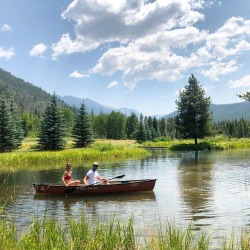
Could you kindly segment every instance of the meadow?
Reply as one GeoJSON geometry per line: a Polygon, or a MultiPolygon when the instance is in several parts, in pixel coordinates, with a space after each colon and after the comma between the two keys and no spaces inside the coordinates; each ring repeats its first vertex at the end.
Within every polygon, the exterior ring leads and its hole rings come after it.
{"type": "Polygon", "coordinates": [[[127,140],[121,141],[98,140],[88,148],[73,148],[73,144],[71,139],[67,139],[67,146],[64,150],[56,151],[41,151],[37,150],[37,140],[34,138],[26,138],[21,146],[18,150],[12,152],[0,153],[0,171],[8,170],[9,171],[14,169],[25,168],[27,169],[30,166],[38,163],[42,165],[45,164],[49,165],[61,162],[82,161],[87,161],[94,160],[96,161],[106,159],[104,160],[109,160],[122,159],[144,157],[150,153],[148,151],[142,148],[138,148],[135,142],[127,140]]]}
{"type": "Polygon", "coordinates": [[[67,143],[65,150],[55,151],[39,151],[37,148],[37,138],[26,138],[18,149],[12,152],[0,153],[0,172],[7,169],[11,170],[21,168],[29,168],[30,165],[38,163],[41,165],[44,164],[53,164],[61,162],[71,162],[73,158],[75,161],[108,160],[135,158],[143,158],[150,154],[145,148],[150,147],[160,147],[175,151],[200,150],[224,150],[235,149],[250,148],[250,139],[246,138],[236,139],[238,138],[230,138],[222,136],[216,136],[203,139],[199,141],[198,145],[195,145],[193,140],[178,140],[176,139],[172,140],[165,138],[161,138],[155,141],[151,141],[140,144],[133,140],[109,140],[105,139],[101,140],[97,140],[90,146],[86,148],[74,148],[72,138],[66,138],[67,143]]]}
{"type": "Polygon", "coordinates": [[[222,150],[237,149],[250,148],[250,139],[248,138],[231,138],[223,136],[217,136],[213,137],[210,137],[198,140],[198,144],[196,145],[194,144],[194,140],[189,139],[187,140],[178,140],[176,139],[172,140],[164,138],[161,138],[155,141],[152,141],[143,143],[144,146],[153,147],[164,147],[170,150],[176,151],[197,150],[222,150]]]}

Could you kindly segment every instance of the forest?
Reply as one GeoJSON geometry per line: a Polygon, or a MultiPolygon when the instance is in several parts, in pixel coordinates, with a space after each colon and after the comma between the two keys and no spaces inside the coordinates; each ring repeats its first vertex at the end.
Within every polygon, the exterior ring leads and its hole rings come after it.
{"type": "MultiPolygon", "coordinates": [[[[62,136],[69,137],[77,137],[76,122],[78,118],[78,127],[79,125],[79,112],[81,108],[84,116],[80,119],[87,120],[87,125],[81,125],[89,128],[92,137],[91,142],[95,139],[112,139],[116,140],[125,139],[134,139],[139,142],[148,141],[153,141],[179,139],[183,138],[183,133],[177,125],[177,117],[165,118],[158,119],[152,116],[144,116],[140,114],[139,118],[134,112],[129,115],[114,111],[108,114],[104,113],[96,114],[93,112],[87,114],[85,106],[78,108],[69,106],[59,99],[55,95],[51,95],[41,89],[14,76],[0,68],[0,80],[1,106],[0,115],[1,123],[0,127],[2,127],[6,118],[6,111],[11,117],[11,106],[15,105],[15,113],[12,114],[13,118],[12,124],[16,121],[20,124],[22,132],[16,139],[19,146],[21,138],[28,137],[37,137],[41,136],[41,129],[45,114],[49,104],[54,97],[56,104],[56,109],[59,109],[62,117],[58,124],[63,123],[63,131],[62,136]],[[8,101],[8,112],[3,108],[8,101]],[[17,120],[17,113],[21,116],[17,120]]],[[[250,138],[250,121],[242,117],[243,118],[231,120],[212,121],[209,125],[209,136],[224,135],[228,137],[243,138],[250,138]]],[[[197,93],[200,93],[200,100],[192,100],[200,103],[205,100],[203,97],[203,91],[199,86],[197,80],[192,75],[188,81],[193,81],[196,88],[197,93]]],[[[83,145],[79,141],[77,146],[87,146],[83,145]]],[[[11,128],[19,128],[17,124],[11,128]]],[[[192,97],[184,97],[187,98],[194,98],[192,97]]],[[[187,138],[191,135],[186,135],[187,138]]]]}

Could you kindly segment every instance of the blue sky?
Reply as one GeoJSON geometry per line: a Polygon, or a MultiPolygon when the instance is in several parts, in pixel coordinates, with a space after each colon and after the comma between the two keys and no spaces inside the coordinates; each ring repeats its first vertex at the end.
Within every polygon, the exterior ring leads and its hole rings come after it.
{"type": "Polygon", "coordinates": [[[41,88],[50,93],[55,93],[62,96],[70,95],[81,98],[89,98],[102,104],[116,108],[133,108],[145,115],[159,115],[168,114],[176,110],[175,102],[178,98],[179,93],[188,82],[188,77],[193,73],[205,90],[206,96],[210,96],[214,104],[235,103],[241,101],[236,95],[250,90],[250,0],[144,0],[48,0],[9,0],[0,2],[0,67],[14,75],[41,88]]]}

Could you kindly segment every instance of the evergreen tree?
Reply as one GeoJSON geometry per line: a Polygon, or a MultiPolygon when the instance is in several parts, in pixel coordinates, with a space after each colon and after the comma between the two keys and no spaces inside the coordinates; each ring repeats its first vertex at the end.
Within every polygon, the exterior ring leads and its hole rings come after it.
{"type": "Polygon", "coordinates": [[[166,127],[166,122],[165,118],[161,118],[159,121],[159,130],[160,136],[165,136],[166,138],[167,134],[166,127]]]}
{"type": "Polygon", "coordinates": [[[153,125],[154,133],[153,138],[159,137],[160,132],[159,134],[159,132],[158,121],[156,117],[154,117],[153,120],[153,125]]]}
{"type": "Polygon", "coordinates": [[[137,142],[142,143],[140,142],[145,142],[146,140],[146,133],[144,125],[144,121],[143,114],[140,114],[140,119],[138,129],[135,134],[135,138],[137,142]]]}
{"type": "Polygon", "coordinates": [[[4,93],[1,93],[0,98],[0,152],[5,152],[13,150],[20,146],[23,138],[23,133],[21,121],[20,117],[17,114],[14,108],[13,103],[9,102],[7,98],[5,97],[4,93]]]}
{"type": "Polygon", "coordinates": [[[138,119],[135,113],[133,111],[129,117],[127,117],[126,126],[126,130],[127,138],[130,139],[135,139],[135,133],[138,127],[138,119]]]}
{"type": "Polygon", "coordinates": [[[50,103],[47,105],[39,131],[39,140],[38,145],[44,150],[59,150],[64,148],[66,144],[66,140],[65,142],[64,138],[66,135],[66,129],[65,122],[63,114],[61,110],[58,106],[57,101],[55,94],[54,94],[51,99],[50,103]]]}
{"type": "Polygon", "coordinates": [[[83,147],[87,147],[89,145],[94,142],[94,141],[91,124],[90,121],[90,117],[86,110],[86,108],[84,102],[83,102],[76,116],[74,125],[72,135],[74,138],[75,146],[79,148],[83,147]]]}
{"type": "Polygon", "coordinates": [[[205,98],[205,92],[199,84],[196,78],[195,78],[193,74],[189,78],[188,83],[185,87],[184,91],[179,93],[179,100],[176,101],[178,112],[176,119],[176,123],[178,131],[180,132],[183,138],[193,138],[196,145],[199,138],[203,138],[211,134],[212,115],[209,109],[211,102],[211,97],[205,98]]]}
{"type": "Polygon", "coordinates": [[[18,109],[12,100],[10,103],[11,112],[12,116],[13,121],[14,119],[13,129],[14,133],[13,134],[15,142],[15,147],[17,147],[21,145],[24,137],[24,131],[22,126],[23,122],[20,116],[19,116],[17,111],[18,109]]]}
{"type": "Polygon", "coordinates": [[[146,141],[151,141],[152,139],[152,132],[148,122],[148,118],[146,115],[144,118],[144,124],[146,139],[146,141]]]}

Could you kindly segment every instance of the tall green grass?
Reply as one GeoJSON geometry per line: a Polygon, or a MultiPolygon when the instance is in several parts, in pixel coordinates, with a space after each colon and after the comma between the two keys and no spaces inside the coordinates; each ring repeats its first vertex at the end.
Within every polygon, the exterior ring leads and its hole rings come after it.
{"type": "Polygon", "coordinates": [[[90,224],[83,215],[78,221],[69,218],[66,224],[57,220],[44,218],[41,219],[35,218],[31,224],[26,227],[22,232],[17,232],[16,222],[0,219],[0,250],[7,250],[11,249],[16,250],[41,250],[45,249],[62,250],[116,250],[170,250],[207,250],[211,249],[238,250],[246,250],[250,248],[249,243],[250,235],[248,231],[243,231],[239,240],[233,234],[228,238],[226,237],[216,244],[210,242],[210,238],[207,232],[202,232],[193,231],[189,225],[186,229],[177,228],[173,223],[168,223],[164,226],[159,226],[159,229],[150,233],[150,235],[144,235],[134,230],[133,217],[126,222],[121,222],[114,218],[109,220],[107,219],[103,221],[90,224]]]}
{"type": "Polygon", "coordinates": [[[223,136],[214,136],[216,137],[211,137],[203,139],[198,140],[198,144],[196,146],[193,139],[183,140],[176,140],[178,139],[172,140],[148,142],[143,143],[143,145],[148,146],[155,147],[159,147],[159,146],[168,148],[169,149],[175,151],[197,150],[222,150],[235,149],[239,149],[250,148],[250,139],[248,138],[239,138],[241,139],[234,138],[230,138],[223,136]]]}
{"type": "Polygon", "coordinates": [[[30,151],[20,152],[20,151],[5,153],[0,154],[0,171],[6,170],[10,170],[15,169],[21,167],[23,168],[33,164],[42,164],[44,163],[49,165],[61,162],[84,161],[106,159],[104,160],[114,159],[137,158],[144,157],[150,154],[145,149],[128,146],[115,146],[107,144],[96,144],[89,148],[73,149],[67,149],[60,151],[30,151]]]}

